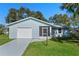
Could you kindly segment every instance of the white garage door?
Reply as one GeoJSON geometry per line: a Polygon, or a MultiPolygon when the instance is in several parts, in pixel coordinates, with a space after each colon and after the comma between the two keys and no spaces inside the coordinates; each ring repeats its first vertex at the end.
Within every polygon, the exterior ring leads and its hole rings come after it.
{"type": "Polygon", "coordinates": [[[32,38],[32,28],[18,28],[17,31],[17,38],[32,38]]]}

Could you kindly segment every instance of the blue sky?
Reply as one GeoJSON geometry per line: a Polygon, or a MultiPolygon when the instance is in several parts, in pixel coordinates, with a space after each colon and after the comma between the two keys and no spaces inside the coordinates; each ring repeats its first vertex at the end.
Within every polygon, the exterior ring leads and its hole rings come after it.
{"type": "Polygon", "coordinates": [[[63,14],[67,12],[61,10],[60,8],[61,4],[59,3],[0,3],[0,24],[5,24],[6,22],[5,21],[5,17],[6,17],[8,13],[10,8],[14,8],[18,9],[22,6],[26,8],[28,8],[34,11],[41,11],[46,19],[47,19],[51,16],[53,16],[53,15],[62,13],[63,14]]]}

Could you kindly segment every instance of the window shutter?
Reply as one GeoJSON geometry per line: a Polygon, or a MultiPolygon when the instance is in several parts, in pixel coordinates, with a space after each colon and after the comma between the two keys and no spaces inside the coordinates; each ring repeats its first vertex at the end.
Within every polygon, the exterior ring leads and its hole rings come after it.
{"type": "Polygon", "coordinates": [[[39,36],[42,36],[42,27],[40,25],[39,30],[39,36]]]}
{"type": "Polygon", "coordinates": [[[50,25],[48,28],[48,36],[50,36],[50,25]]]}

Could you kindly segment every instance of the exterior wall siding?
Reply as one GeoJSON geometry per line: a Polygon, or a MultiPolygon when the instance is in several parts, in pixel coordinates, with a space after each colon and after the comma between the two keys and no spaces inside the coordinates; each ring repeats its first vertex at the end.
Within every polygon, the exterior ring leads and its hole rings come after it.
{"type": "MultiPolygon", "coordinates": [[[[32,36],[35,40],[35,37],[37,39],[41,38],[39,39],[44,38],[45,38],[47,37],[39,36],[39,26],[49,26],[47,25],[34,20],[29,19],[29,20],[18,23],[13,25],[9,26],[9,37],[12,38],[17,38],[17,31],[18,27],[31,27],[32,29],[32,36]]],[[[47,38],[52,38],[50,36],[47,38]]]]}

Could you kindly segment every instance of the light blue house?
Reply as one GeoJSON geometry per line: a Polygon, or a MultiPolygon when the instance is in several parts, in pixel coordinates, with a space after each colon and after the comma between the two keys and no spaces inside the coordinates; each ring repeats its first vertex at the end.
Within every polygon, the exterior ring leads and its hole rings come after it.
{"type": "Polygon", "coordinates": [[[63,30],[62,26],[57,25],[46,22],[39,19],[37,19],[33,17],[28,17],[26,18],[21,20],[8,24],[9,30],[9,38],[14,38],[12,39],[19,38],[26,38],[39,39],[45,39],[46,37],[50,38],[55,37],[62,37],[63,36],[64,28],[63,30]]]}

